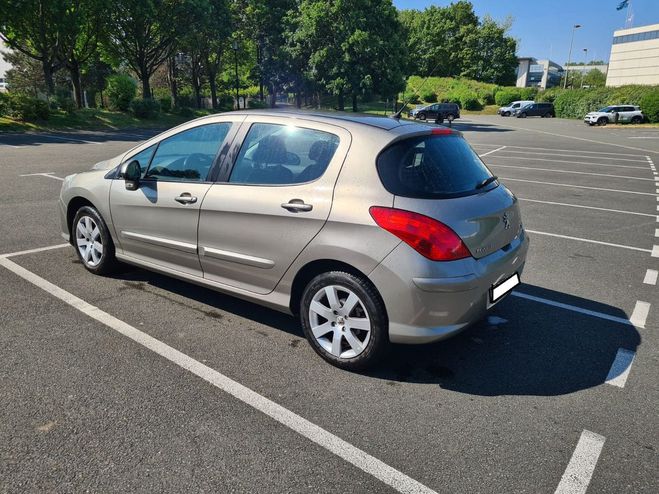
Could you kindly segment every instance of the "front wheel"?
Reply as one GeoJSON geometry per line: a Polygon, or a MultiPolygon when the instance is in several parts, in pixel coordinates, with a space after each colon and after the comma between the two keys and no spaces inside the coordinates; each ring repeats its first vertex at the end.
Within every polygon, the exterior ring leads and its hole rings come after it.
{"type": "Polygon", "coordinates": [[[110,273],[116,268],[118,263],[115,256],[115,248],[107,227],[104,221],[96,209],[90,206],[84,206],[77,211],[72,224],[72,234],[77,255],[86,269],[92,273],[101,275],[110,273]]]}
{"type": "Polygon", "coordinates": [[[524,112],[523,112],[519,114],[518,113],[518,118],[526,118],[527,116],[528,115],[524,112]]]}
{"type": "Polygon", "coordinates": [[[300,311],[300,317],[305,336],[315,351],[324,359],[333,365],[346,370],[360,370],[372,366],[381,359],[390,346],[388,335],[388,321],[383,301],[372,284],[368,280],[348,273],[335,271],[318,275],[307,285],[302,296],[300,311]]]}
{"type": "Polygon", "coordinates": [[[426,119],[426,115],[423,113],[422,113],[418,115],[418,119],[422,121],[425,121],[426,119]]]}
{"type": "Polygon", "coordinates": [[[599,126],[606,126],[608,122],[608,120],[606,117],[602,117],[598,119],[597,124],[599,126]]]}

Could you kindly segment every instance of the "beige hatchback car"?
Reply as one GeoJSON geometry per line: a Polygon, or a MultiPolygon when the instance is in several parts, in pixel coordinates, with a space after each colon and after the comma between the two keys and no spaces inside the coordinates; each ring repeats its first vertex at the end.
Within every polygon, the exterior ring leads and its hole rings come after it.
{"type": "Polygon", "coordinates": [[[85,267],[95,274],[109,273],[120,260],[299,316],[305,334],[314,350],[331,364],[348,369],[363,369],[382,357],[391,343],[426,343],[449,337],[481,318],[520,281],[528,246],[516,197],[498,182],[458,132],[445,128],[379,117],[285,112],[252,111],[212,115],[176,127],[88,171],[65,177],[59,203],[63,236],[72,243],[85,267]]]}

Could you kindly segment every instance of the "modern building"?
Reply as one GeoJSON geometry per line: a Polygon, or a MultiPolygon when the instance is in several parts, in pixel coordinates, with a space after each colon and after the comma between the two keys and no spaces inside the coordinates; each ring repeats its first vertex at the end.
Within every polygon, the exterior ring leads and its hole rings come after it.
{"type": "Polygon", "coordinates": [[[547,89],[559,85],[563,72],[563,68],[558,64],[550,60],[540,60],[530,57],[518,58],[517,80],[516,87],[536,87],[542,89],[547,89]]]}
{"type": "Polygon", "coordinates": [[[606,75],[608,71],[608,64],[591,64],[583,65],[569,64],[565,64],[564,69],[570,72],[580,72],[583,76],[589,72],[594,69],[598,70],[606,75]]]}
{"type": "Polygon", "coordinates": [[[659,24],[618,30],[614,32],[606,82],[606,86],[619,86],[628,84],[659,85],[659,24]]]}
{"type": "Polygon", "coordinates": [[[6,90],[6,73],[12,66],[7,62],[6,62],[2,56],[2,52],[6,51],[7,49],[2,40],[0,38],[0,91],[6,90]]]}

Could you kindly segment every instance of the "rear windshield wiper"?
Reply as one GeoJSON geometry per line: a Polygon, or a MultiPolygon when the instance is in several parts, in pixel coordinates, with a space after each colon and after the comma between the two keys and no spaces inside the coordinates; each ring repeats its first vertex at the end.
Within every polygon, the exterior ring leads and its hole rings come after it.
{"type": "Polygon", "coordinates": [[[496,176],[490,176],[490,177],[480,182],[476,187],[476,189],[480,189],[497,180],[498,180],[498,177],[496,176]]]}

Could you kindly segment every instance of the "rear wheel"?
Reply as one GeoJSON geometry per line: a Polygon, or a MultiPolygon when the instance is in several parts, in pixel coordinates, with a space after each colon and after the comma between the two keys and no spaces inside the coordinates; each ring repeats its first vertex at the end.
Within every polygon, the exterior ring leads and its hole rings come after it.
{"type": "Polygon", "coordinates": [[[518,117],[519,118],[526,118],[527,116],[528,115],[524,112],[523,112],[519,114],[518,117]]]}
{"type": "Polygon", "coordinates": [[[424,121],[426,120],[426,114],[422,113],[421,113],[419,114],[418,115],[418,119],[424,121]]]}
{"type": "Polygon", "coordinates": [[[508,117],[506,116],[510,116],[510,112],[506,111],[507,112],[504,112],[503,111],[502,116],[508,117]]]}
{"type": "Polygon", "coordinates": [[[547,112],[544,116],[544,118],[551,118],[554,116],[550,113],[552,112],[547,112]]]}
{"type": "Polygon", "coordinates": [[[306,337],[313,348],[321,357],[333,365],[348,370],[360,370],[374,365],[389,349],[388,324],[384,304],[376,290],[369,281],[348,273],[335,271],[318,275],[308,284],[303,293],[300,310],[301,323],[306,337]]]}
{"type": "Polygon", "coordinates": [[[84,206],[77,211],[72,224],[72,235],[78,257],[87,270],[95,274],[103,275],[112,272],[118,265],[115,255],[115,248],[107,227],[104,221],[96,209],[90,206],[84,206]]]}
{"type": "Polygon", "coordinates": [[[634,124],[639,124],[643,122],[643,118],[639,116],[634,116],[633,118],[632,116],[631,123],[634,124]]]}
{"type": "Polygon", "coordinates": [[[455,119],[455,116],[451,113],[449,113],[446,118],[447,118],[448,121],[451,122],[455,119]]]}
{"type": "Polygon", "coordinates": [[[605,117],[600,117],[597,121],[597,125],[600,126],[606,126],[608,122],[608,119],[605,117]]]}

